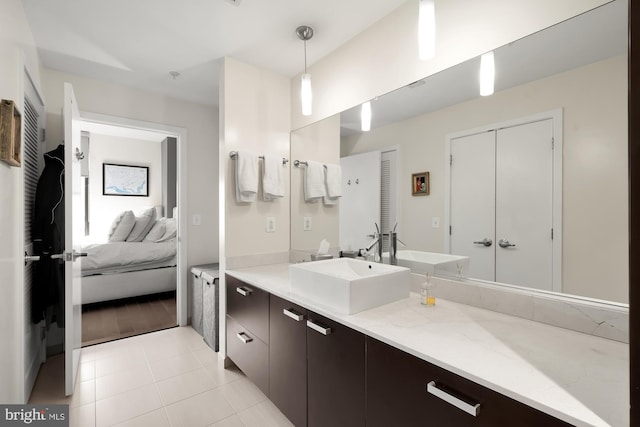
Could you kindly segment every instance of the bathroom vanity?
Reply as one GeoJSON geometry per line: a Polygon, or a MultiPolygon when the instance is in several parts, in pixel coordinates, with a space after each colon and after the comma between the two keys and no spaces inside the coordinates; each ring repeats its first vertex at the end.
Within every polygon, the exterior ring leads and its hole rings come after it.
{"type": "Polygon", "coordinates": [[[227,307],[227,355],[272,401],[297,426],[349,425],[353,426],[424,425],[503,426],[624,426],[628,425],[628,345],[523,319],[443,300],[431,308],[420,305],[416,293],[405,299],[350,315],[342,315],[290,291],[289,264],[278,264],[227,271],[226,280],[227,307]]]}

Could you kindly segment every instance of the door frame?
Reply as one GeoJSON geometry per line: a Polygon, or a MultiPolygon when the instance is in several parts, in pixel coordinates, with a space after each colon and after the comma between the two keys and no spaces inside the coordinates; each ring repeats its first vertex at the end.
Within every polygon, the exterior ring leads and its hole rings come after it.
{"type": "Polygon", "coordinates": [[[101,114],[80,110],[80,115],[82,122],[110,125],[139,130],[151,131],[165,134],[170,137],[175,137],[177,141],[177,175],[178,179],[177,200],[178,213],[177,224],[177,274],[176,297],[177,322],[179,326],[187,326],[187,309],[188,305],[187,296],[187,245],[188,241],[187,230],[187,200],[188,196],[187,189],[187,129],[169,125],[101,114]]]}
{"type": "Polygon", "coordinates": [[[451,165],[450,161],[452,140],[462,137],[489,131],[502,129],[550,119],[553,121],[553,137],[554,141],[553,158],[553,201],[552,224],[553,230],[552,253],[552,292],[562,292],[562,214],[563,162],[563,112],[562,108],[551,110],[522,117],[499,122],[461,131],[446,134],[445,171],[445,193],[444,248],[446,253],[450,253],[450,236],[448,232],[450,228],[451,188],[451,165]]]}

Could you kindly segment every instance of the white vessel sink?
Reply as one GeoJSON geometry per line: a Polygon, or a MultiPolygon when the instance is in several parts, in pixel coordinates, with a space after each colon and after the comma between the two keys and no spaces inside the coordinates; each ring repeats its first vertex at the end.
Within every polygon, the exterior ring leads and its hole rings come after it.
{"type": "MultiPolygon", "coordinates": [[[[428,273],[460,277],[464,277],[469,268],[469,258],[465,256],[410,250],[401,250],[397,252],[397,261],[398,265],[410,268],[413,273],[422,274],[428,273]]],[[[383,262],[389,263],[389,253],[383,253],[383,262]]]]}
{"type": "Polygon", "coordinates": [[[404,267],[388,265],[349,258],[340,258],[290,265],[289,270],[290,274],[291,292],[295,294],[328,307],[341,314],[354,314],[358,312],[409,297],[410,279],[410,270],[404,267]]]}

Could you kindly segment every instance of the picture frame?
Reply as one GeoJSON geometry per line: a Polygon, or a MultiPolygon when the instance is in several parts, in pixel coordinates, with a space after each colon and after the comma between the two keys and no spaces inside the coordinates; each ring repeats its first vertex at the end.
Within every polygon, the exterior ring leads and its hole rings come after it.
{"type": "Polygon", "coordinates": [[[418,173],[413,173],[411,179],[411,186],[412,196],[424,196],[430,194],[430,185],[429,172],[420,172],[418,173]]]}
{"type": "Polygon", "coordinates": [[[149,185],[148,181],[149,173],[149,167],[143,166],[126,165],[109,163],[103,163],[103,195],[112,196],[124,196],[149,197],[149,185]]]}

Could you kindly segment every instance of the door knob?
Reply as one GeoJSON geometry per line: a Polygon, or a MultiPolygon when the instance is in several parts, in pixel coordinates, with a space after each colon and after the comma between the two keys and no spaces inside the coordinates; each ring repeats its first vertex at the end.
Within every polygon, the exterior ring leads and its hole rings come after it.
{"type": "Polygon", "coordinates": [[[500,239],[498,243],[500,247],[505,248],[511,247],[515,247],[516,245],[517,244],[512,244],[506,239],[500,239]]]}
{"type": "Polygon", "coordinates": [[[491,239],[485,238],[481,241],[475,241],[472,243],[476,244],[480,244],[486,247],[488,247],[492,246],[493,242],[491,239]]]}

